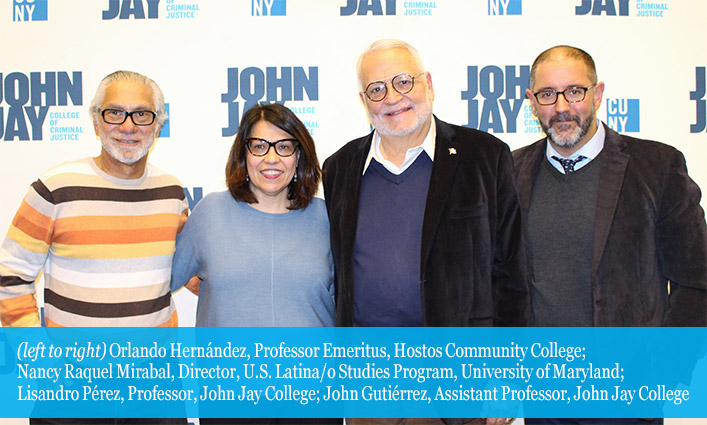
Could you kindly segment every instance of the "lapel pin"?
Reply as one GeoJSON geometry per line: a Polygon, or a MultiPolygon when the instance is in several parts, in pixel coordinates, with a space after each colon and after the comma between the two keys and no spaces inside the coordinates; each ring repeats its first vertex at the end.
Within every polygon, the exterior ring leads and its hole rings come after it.
{"type": "Polygon", "coordinates": [[[449,148],[448,150],[450,155],[456,155],[457,153],[456,149],[454,148],[449,148]]]}

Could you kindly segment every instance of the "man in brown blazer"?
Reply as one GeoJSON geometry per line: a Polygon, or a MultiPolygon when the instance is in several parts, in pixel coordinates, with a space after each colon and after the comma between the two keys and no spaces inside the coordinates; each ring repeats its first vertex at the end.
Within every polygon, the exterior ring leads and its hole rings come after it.
{"type": "MultiPolygon", "coordinates": [[[[547,137],[513,153],[527,236],[532,279],[533,325],[539,326],[707,326],[707,232],[703,210],[700,206],[701,191],[688,175],[684,156],[672,146],[618,134],[596,119],[596,112],[602,101],[604,82],[598,82],[593,58],[582,49],[558,45],[541,53],[532,65],[527,95],[547,137]]],[[[526,424],[659,424],[663,419],[526,419],[526,424]]]]}

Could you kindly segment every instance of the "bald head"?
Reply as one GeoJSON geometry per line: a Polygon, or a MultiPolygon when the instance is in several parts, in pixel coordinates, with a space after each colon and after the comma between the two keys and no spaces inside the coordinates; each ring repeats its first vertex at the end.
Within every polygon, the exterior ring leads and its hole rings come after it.
{"type": "Polygon", "coordinates": [[[535,79],[538,66],[542,63],[552,61],[556,61],[560,62],[567,59],[575,60],[583,62],[586,66],[588,71],[588,77],[593,84],[597,84],[597,76],[595,63],[592,57],[588,53],[581,49],[575,47],[564,45],[560,45],[548,49],[542,52],[534,61],[531,68],[529,86],[532,91],[535,91],[535,79]]]}

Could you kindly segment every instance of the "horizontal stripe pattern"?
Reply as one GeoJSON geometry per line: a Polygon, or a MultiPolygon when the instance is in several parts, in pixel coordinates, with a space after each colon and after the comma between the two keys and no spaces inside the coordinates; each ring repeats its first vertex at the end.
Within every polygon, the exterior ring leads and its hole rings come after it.
{"type": "Polygon", "coordinates": [[[69,298],[58,294],[50,289],[45,289],[44,296],[45,305],[51,305],[57,308],[70,313],[91,317],[104,318],[117,318],[147,315],[161,310],[170,306],[171,296],[169,292],[156,298],[150,300],[115,303],[102,303],[81,301],[69,298]]]}
{"type": "Polygon", "coordinates": [[[111,303],[118,299],[125,303],[134,302],[138,302],[155,299],[164,295],[164,289],[165,281],[159,282],[152,285],[136,286],[132,287],[128,290],[124,287],[104,287],[98,286],[94,287],[73,285],[60,280],[55,275],[51,275],[52,290],[61,294],[65,297],[79,301],[95,303],[111,303]]]}
{"type": "Polygon", "coordinates": [[[128,285],[128,281],[133,280],[139,282],[145,281],[143,277],[137,277],[133,278],[133,273],[151,272],[158,273],[167,273],[167,279],[170,273],[172,257],[171,254],[161,257],[157,256],[153,256],[144,261],[137,259],[65,259],[57,256],[51,264],[51,270],[48,269],[47,272],[67,281],[86,281],[83,276],[77,276],[77,278],[71,278],[61,277],[60,273],[71,271],[75,273],[100,274],[104,275],[101,279],[107,282],[113,281],[113,276],[121,276],[114,279],[122,285],[128,285]]]}
{"type": "Polygon", "coordinates": [[[39,324],[39,314],[33,294],[25,294],[13,298],[5,299],[0,299],[0,314],[2,326],[6,327],[17,326],[35,326],[39,324]]]}
{"type": "Polygon", "coordinates": [[[91,157],[83,160],[64,164],[46,172],[31,186],[14,219],[0,250],[0,302],[3,322],[31,323],[32,307],[36,311],[33,280],[44,270],[45,323],[49,326],[167,326],[176,325],[176,311],[169,290],[169,279],[176,236],[185,222],[187,206],[182,186],[175,178],[148,164],[146,175],[136,180],[121,180],[106,174],[97,167],[91,157]]]}
{"type": "Polygon", "coordinates": [[[47,251],[36,253],[26,249],[8,237],[7,236],[0,247],[0,276],[7,277],[11,277],[15,276],[32,283],[40,273],[47,257],[47,251]]]}
{"type": "Polygon", "coordinates": [[[165,241],[137,244],[115,244],[111,245],[107,244],[93,245],[69,245],[54,243],[52,249],[55,255],[71,258],[88,259],[108,259],[113,258],[122,259],[143,258],[155,255],[160,256],[173,254],[175,250],[173,241],[165,241]]]}
{"type": "Polygon", "coordinates": [[[178,186],[172,186],[140,190],[131,189],[127,190],[107,188],[96,188],[77,186],[71,186],[67,187],[63,187],[51,192],[53,205],[59,205],[63,203],[75,201],[98,201],[129,202],[127,203],[150,201],[157,199],[180,199],[184,196],[183,189],[178,186]]]}
{"type": "Polygon", "coordinates": [[[55,326],[66,327],[146,327],[177,326],[177,318],[176,309],[172,303],[169,307],[157,312],[141,316],[136,316],[113,318],[100,318],[66,312],[59,309],[50,304],[45,304],[44,311],[45,316],[44,321],[46,326],[57,327],[55,326]]]}

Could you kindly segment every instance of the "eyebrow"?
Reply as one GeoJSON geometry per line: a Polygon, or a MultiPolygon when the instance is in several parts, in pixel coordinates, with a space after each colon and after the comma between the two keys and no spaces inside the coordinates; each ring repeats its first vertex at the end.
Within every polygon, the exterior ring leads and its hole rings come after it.
{"type": "MultiPolygon", "coordinates": [[[[142,104],[143,105],[138,105],[132,108],[132,111],[152,111],[152,107],[148,105],[142,104]]],[[[129,108],[125,108],[125,105],[115,104],[108,104],[104,109],[111,109],[126,110],[129,108]]]]}
{"type": "Polygon", "coordinates": [[[565,89],[561,90],[556,89],[553,87],[543,87],[536,90],[538,91],[545,91],[550,90],[557,91],[561,91],[573,88],[585,88],[591,86],[591,82],[589,85],[581,84],[572,84],[565,87],[565,89]]]}

